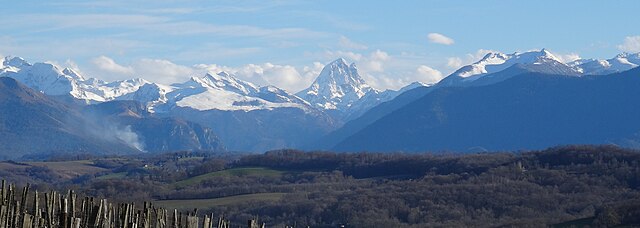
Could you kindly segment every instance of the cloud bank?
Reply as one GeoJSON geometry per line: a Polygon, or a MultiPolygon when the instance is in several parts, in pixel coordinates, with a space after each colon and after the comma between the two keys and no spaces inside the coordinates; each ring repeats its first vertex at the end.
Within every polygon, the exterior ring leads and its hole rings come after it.
{"type": "Polygon", "coordinates": [[[636,53],[636,52],[640,52],[640,36],[628,36],[627,38],[626,36],[622,44],[618,45],[617,48],[622,51],[636,53]]]}

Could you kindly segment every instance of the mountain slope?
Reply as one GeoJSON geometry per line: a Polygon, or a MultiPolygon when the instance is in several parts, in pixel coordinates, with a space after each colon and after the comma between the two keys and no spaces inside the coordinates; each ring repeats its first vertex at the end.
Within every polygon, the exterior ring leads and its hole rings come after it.
{"type": "Polygon", "coordinates": [[[472,64],[463,67],[448,76],[437,84],[424,87],[419,86],[413,89],[409,86],[391,99],[367,110],[361,114],[356,115],[340,128],[324,136],[319,140],[310,146],[310,148],[321,149],[328,149],[383,117],[408,104],[424,96],[437,88],[454,87],[465,87],[489,85],[503,81],[520,74],[531,72],[558,73],[573,75],[578,73],[569,66],[562,63],[548,51],[544,49],[539,51],[533,51],[522,53],[507,54],[497,53],[490,53],[486,55],[480,60],[472,64]]]}
{"type": "Polygon", "coordinates": [[[276,87],[270,86],[259,87],[236,78],[232,75],[222,72],[215,75],[208,74],[203,77],[194,77],[186,82],[174,85],[162,96],[166,97],[166,102],[158,102],[150,107],[159,116],[176,117],[200,124],[214,130],[229,150],[252,151],[261,151],[284,148],[298,147],[318,138],[337,127],[337,123],[329,116],[323,112],[309,105],[309,103],[296,96],[276,87]]]}
{"type": "MultiPolygon", "coordinates": [[[[339,124],[329,116],[313,107],[307,102],[296,96],[274,86],[259,87],[224,72],[216,74],[207,74],[202,77],[193,77],[188,81],[167,86],[138,79],[111,82],[107,82],[92,78],[86,79],[71,69],[62,69],[50,63],[37,63],[32,65],[20,58],[6,57],[0,65],[0,75],[11,77],[25,83],[30,87],[47,95],[53,96],[62,101],[80,101],[80,106],[88,104],[97,104],[105,102],[133,100],[142,103],[146,111],[155,114],[156,119],[141,118],[124,121],[120,118],[114,119],[119,127],[143,128],[149,130],[150,126],[166,129],[164,136],[156,135],[152,139],[164,138],[162,142],[158,142],[160,148],[152,149],[151,145],[145,145],[151,151],[162,148],[175,149],[200,148],[220,150],[218,140],[212,132],[216,132],[223,141],[231,141],[228,145],[230,150],[243,150],[258,151],[302,145],[336,128],[339,124]],[[165,136],[184,132],[179,138],[190,146],[182,147],[175,142],[169,146],[168,142],[175,139],[165,136]],[[173,117],[178,117],[186,121],[179,121],[173,117]],[[125,121],[129,124],[119,124],[125,121]]],[[[145,140],[133,137],[131,143],[145,140]]],[[[119,129],[133,131],[137,129],[119,129]]],[[[137,143],[140,149],[143,143],[137,143]]]]}
{"type": "Polygon", "coordinates": [[[25,86],[14,79],[6,77],[0,77],[0,156],[4,158],[16,158],[29,154],[75,153],[118,154],[136,153],[140,152],[125,141],[112,134],[107,134],[96,125],[84,119],[81,114],[69,107],[25,86]]]}
{"type": "Polygon", "coordinates": [[[461,88],[438,88],[419,99],[385,116],[339,143],[334,149],[342,151],[400,151],[453,150],[458,151],[535,149],[562,144],[598,144],[615,143],[636,146],[640,133],[640,106],[636,105],[640,100],[640,69],[637,68],[626,72],[611,75],[584,77],[574,77],[533,73],[522,74],[498,83],[484,86],[461,88]]]}
{"type": "Polygon", "coordinates": [[[356,118],[348,122],[341,127],[325,135],[318,140],[306,146],[306,149],[320,149],[327,150],[331,148],[348,137],[356,133],[377,120],[404,106],[405,105],[410,103],[430,92],[434,88],[429,86],[420,86],[408,90],[398,95],[391,100],[380,104],[368,110],[363,114],[356,118]]]}
{"type": "Polygon", "coordinates": [[[295,94],[317,109],[327,113],[337,121],[344,122],[357,118],[365,112],[381,103],[388,101],[407,90],[424,85],[420,83],[413,83],[405,87],[398,91],[390,90],[381,91],[371,87],[365,81],[360,75],[355,64],[348,64],[345,59],[339,58],[325,66],[311,85],[307,88],[295,94]]]}
{"type": "Polygon", "coordinates": [[[136,101],[111,101],[88,106],[84,108],[84,114],[100,121],[130,129],[132,133],[136,134],[136,140],[143,151],[150,152],[186,151],[203,150],[217,152],[221,152],[226,150],[222,143],[212,129],[204,127],[198,124],[191,122],[169,117],[158,117],[153,114],[148,112],[145,106],[136,101]]]}

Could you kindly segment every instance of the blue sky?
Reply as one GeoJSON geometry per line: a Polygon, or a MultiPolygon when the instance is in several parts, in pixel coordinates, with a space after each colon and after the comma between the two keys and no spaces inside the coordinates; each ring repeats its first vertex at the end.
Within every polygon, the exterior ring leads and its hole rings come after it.
{"type": "Polygon", "coordinates": [[[62,66],[76,68],[87,77],[94,77],[111,80],[139,77],[166,84],[182,81],[206,71],[231,71],[241,78],[261,85],[272,84],[295,92],[309,85],[324,64],[339,57],[355,62],[368,82],[378,89],[396,89],[413,81],[434,82],[447,75],[462,65],[470,63],[489,51],[512,52],[546,48],[563,59],[586,58],[610,58],[623,51],[640,52],[640,32],[635,25],[639,24],[640,1],[426,1],[174,1],[167,0],[143,1],[24,1],[8,1],[0,11],[0,55],[20,56],[30,61],[50,61],[62,66]]]}

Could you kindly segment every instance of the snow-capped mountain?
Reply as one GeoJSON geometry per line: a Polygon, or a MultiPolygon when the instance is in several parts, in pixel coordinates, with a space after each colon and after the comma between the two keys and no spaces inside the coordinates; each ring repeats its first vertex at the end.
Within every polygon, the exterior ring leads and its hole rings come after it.
{"type": "Polygon", "coordinates": [[[586,75],[601,75],[625,71],[640,66],[640,53],[631,54],[627,53],[623,53],[617,55],[613,58],[605,60],[589,59],[580,59],[568,64],[572,66],[583,74],[586,75]]]}
{"type": "Polygon", "coordinates": [[[241,80],[236,77],[225,72],[214,74],[208,73],[201,77],[192,77],[185,82],[173,84],[169,86],[152,83],[143,85],[135,92],[119,97],[118,100],[135,100],[146,104],[148,111],[153,112],[157,115],[175,117],[197,123],[212,129],[231,150],[252,151],[262,151],[280,148],[293,147],[301,145],[320,136],[337,127],[333,120],[329,116],[313,107],[307,102],[296,96],[274,86],[267,86],[259,87],[251,83],[241,80]]]}
{"type": "MultiPolygon", "coordinates": [[[[237,111],[270,110],[277,108],[298,108],[302,110],[308,110],[312,108],[305,102],[294,95],[290,94],[283,90],[272,86],[258,87],[249,82],[243,81],[225,72],[221,72],[217,74],[207,74],[203,77],[193,77],[186,82],[172,85],[171,91],[165,90],[167,103],[173,106],[192,108],[198,110],[204,111],[208,110],[237,111]]],[[[162,94],[161,91],[156,94],[162,94]]]]}
{"type": "Polygon", "coordinates": [[[10,77],[15,79],[35,90],[51,96],[67,96],[90,103],[101,102],[117,99],[117,97],[137,91],[140,86],[150,83],[142,79],[134,79],[119,81],[108,83],[104,81],[92,78],[86,79],[75,71],[69,68],[62,69],[54,64],[48,63],[40,63],[30,64],[23,59],[18,57],[5,57],[0,67],[0,76],[10,77]]]}
{"type": "Polygon", "coordinates": [[[298,96],[307,101],[313,106],[323,110],[331,110],[337,113],[342,113],[367,94],[371,92],[377,93],[378,91],[369,86],[359,74],[355,64],[348,64],[345,59],[341,58],[332,62],[325,66],[319,75],[311,85],[311,86],[297,93],[298,96]]]}
{"type": "Polygon", "coordinates": [[[545,49],[537,51],[510,54],[489,53],[477,62],[461,68],[435,85],[414,83],[396,91],[391,90],[381,91],[369,86],[360,75],[356,66],[343,59],[338,59],[326,65],[312,84],[295,95],[274,86],[257,86],[225,72],[210,73],[191,78],[185,82],[168,85],[157,84],[141,79],[136,79],[108,82],[93,78],[86,78],[70,68],[62,68],[50,63],[29,63],[23,59],[7,57],[0,64],[0,76],[11,77],[33,89],[47,95],[69,97],[87,104],[131,100],[143,103],[148,112],[160,117],[179,118],[211,128],[231,150],[259,151],[304,145],[312,142],[349,121],[360,121],[362,128],[404,105],[387,105],[389,110],[371,109],[382,103],[393,103],[400,94],[408,94],[400,103],[407,104],[441,87],[456,86],[478,86],[498,83],[524,73],[536,73],[572,76],[602,74],[627,70],[640,65],[640,54],[621,54],[609,60],[580,60],[565,64],[545,49]]]}
{"type": "Polygon", "coordinates": [[[274,86],[259,87],[224,72],[216,74],[207,74],[202,77],[193,77],[185,82],[168,85],[153,83],[140,79],[107,82],[93,78],[86,78],[71,69],[59,67],[50,63],[39,63],[31,64],[20,58],[6,57],[0,65],[0,76],[11,77],[33,89],[47,95],[78,100],[85,104],[132,100],[142,103],[148,111],[159,117],[178,118],[197,123],[210,128],[233,150],[252,151],[262,151],[279,148],[294,147],[315,139],[337,127],[336,121],[323,112],[313,107],[303,99],[274,86]]]}
{"type": "Polygon", "coordinates": [[[354,63],[348,64],[345,59],[339,58],[325,66],[313,83],[307,88],[295,94],[306,101],[314,107],[327,112],[335,118],[339,120],[346,121],[357,117],[371,108],[381,103],[392,99],[399,94],[411,88],[415,88],[418,84],[412,84],[398,91],[391,90],[381,91],[374,88],[367,84],[363,78],[359,75],[357,67],[354,63]]]}
{"type": "MultiPolygon", "coordinates": [[[[439,86],[457,86],[467,84],[482,78],[485,76],[504,71],[515,66],[521,71],[525,71],[552,74],[577,76],[581,74],[580,71],[564,63],[546,49],[542,49],[539,51],[532,51],[521,53],[506,54],[500,53],[488,53],[480,60],[472,64],[462,67],[441,81],[439,86]]],[[[501,81],[509,77],[503,75],[501,81]]]]}

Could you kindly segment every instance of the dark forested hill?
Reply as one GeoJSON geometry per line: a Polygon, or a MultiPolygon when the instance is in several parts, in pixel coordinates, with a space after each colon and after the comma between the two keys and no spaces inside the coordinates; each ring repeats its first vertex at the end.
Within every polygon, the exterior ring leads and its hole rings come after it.
{"type": "Polygon", "coordinates": [[[7,158],[17,158],[27,154],[77,153],[114,154],[123,154],[140,152],[121,139],[102,135],[102,131],[97,126],[83,118],[80,113],[66,105],[56,101],[39,92],[35,91],[8,77],[0,77],[0,157],[7,158]]]}
{"type": "Polygon", "coordinates": [[[556,145],[573,144],[616,144],[626,146],[637,147],[640,134],[640,90],[640,69],[636,69],[612,75],[578,77],[529,73],[518,75],[504,81],[486,86],[439,88],[417,100],[387,115],[342,141],[334,149],[341,151],[431,151],[451,150],[456,151],[538,149],[556,145]]]}

